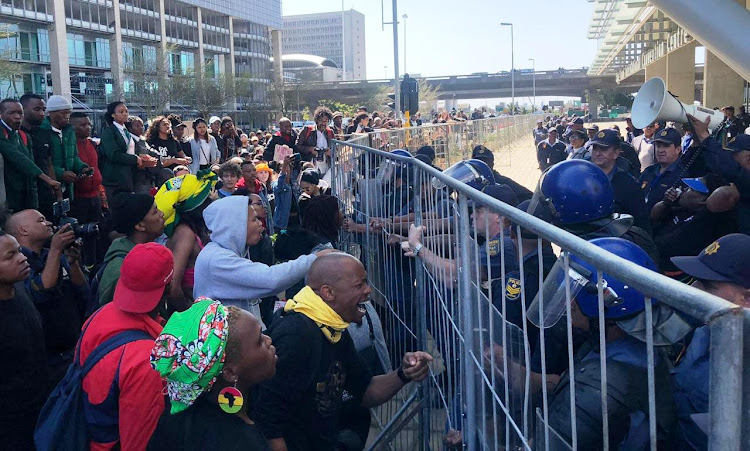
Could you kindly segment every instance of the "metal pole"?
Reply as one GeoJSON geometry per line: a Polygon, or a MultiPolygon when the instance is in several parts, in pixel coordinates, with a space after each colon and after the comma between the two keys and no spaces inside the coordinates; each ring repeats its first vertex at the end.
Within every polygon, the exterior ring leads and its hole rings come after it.
{"type": "Polygon", "coordinates": [[[394,91],[395,97],[394,101],[395,105],[395,116],[398,120],[401,116],[400,88],[399,77],[399,67],[398,44],[398,23],[397,0],[392,0],[392,15],[393,37],[394,59],[394,91]]]}
{"type": "Polygon", "coordinates": [[[743,312],[739,309],[715,316],[709,323],[711,339],[710,348],[710,373],[709,378],[711,382],[709,396],[709,450],[741,450],[741,444],[742,402],[743,396],[737,396],[742,393],[743,353],[743,312]]]}
{"type": "Polygon", "coordinates": [[[532,62],[533,80],[533,104],[532,109],[533,109],[532,113],[536,112],[536,98],[535,77],[535,59],[533,58],[528,59],[532,62]]]}
{"type": "Polygon", "coordinates": [[[515,115],[515,77],[514,54],[514,42],[513,23],[501,23],[501,26],[510,26],[511,32],[511,66],[512,64],[511,73],[511,83],[512,99],[511,106],[510,111],[511,109],[511,115],[515,115]]]}
{"type": "Polygon", "coordinates": [[[341,10],[342,30],[342,80],[346,82],[346,51],[345,28],[345,19],[344,0],[340,3],[342,4],[341,10]]]}
{"type": "MultiPolygon", "coordinates": [[[[420,312],[417,332],[418,344],[418,349],[428,349],[428,338],[427,313],[428,310],[426,290],[421,287],[427,287],[424,266],[419,262],[415,265],[416,269],[416,279],[418,310],[420,312]]],[[[420,413],[421,437],[419,449],[429,449],[431,426],[430,416],[431,382],[429,378],[426,382],[420,385],[422,404],[422,408],[420,413]]],[[[423,197],[421,176],[425,177],[418,166],[413,166],[414,194],[413,192],[414,204],[415,225],[422,226],[422,201],[423,197]]]]}
{"type": "Polygon", "coordinates": [[[408,15],[403,13],[402,17],[404,20],[404,72],[407,73],[407,43],[406,36],[407,38],[406,27],[406,19],[408,19],[408,15]]]}
{"type": "Polygon", "coordinates": [[[458,226],[459,230],[458,236],[464,238],[459,240],[460,244],[459,251],[459,259],[464,265],[459,270],[459,283],[461,288],[458,293],[463,297],[459,300],[461,308],[462,322],[461,328],[463,337],[463,351],[461,355],[463,371],[463,396],[465,401],[464,410],[466,421],[463,428],[463,439],[467,450],[476,450],[476,403],[475,380],[475,369],[472,363],[472,354],[474,350],[474,327],[472,315],[472,299],[473,289],[468,268],[471,262],[469,240],[465,238],[470,236],[469,215],[468,211],[467,198],[466,194],[459,194],[458,198],[459,216],[458,226]]]}

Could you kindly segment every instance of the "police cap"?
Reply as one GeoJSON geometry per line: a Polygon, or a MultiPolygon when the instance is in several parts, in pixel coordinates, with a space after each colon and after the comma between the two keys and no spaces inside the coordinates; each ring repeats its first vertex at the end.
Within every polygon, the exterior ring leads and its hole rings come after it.
{"type": "Polygon", "coordinates": [[[596,145],[606,147],[619,146],[621,141],[620,137],[614,130],[608,129],[604,129],[595,134],[593,138],[589,142],[590,145],[596,145]]]}
{"type": "Polygon", "coordinates": [[[673,128],[669,127],[661,130],[654,135],[653,142],[660,142],[668,144],[673,144],[679,147],[681,144],[681,136],[679,132],[673,128]]]}
{"type": "Polygon", "coordinates": [[[750,135],[742,133],[744,134],[739,134],[730,140],[724,148],[734,153],[743,151],[745,150],[750,151],[750,135]]]}
{"type": "Polygon", "coordinates": [[[731,282],[750,289],[750,236],[744,234],[734,233],[720,238],[709,245],[697,256],[684,256],[672,257],[671,261],[681,270],[689,275],[703,280],[731,282]]]}

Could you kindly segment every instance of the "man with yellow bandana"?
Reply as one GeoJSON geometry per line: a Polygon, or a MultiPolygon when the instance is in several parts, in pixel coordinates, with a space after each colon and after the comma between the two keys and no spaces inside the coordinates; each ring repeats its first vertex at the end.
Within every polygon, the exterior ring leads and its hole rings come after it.
{"type": "Polygon", "coordinates": [[[406,352],[399,369],[383,375],[373,377],[358,355],[351,338],[346,330],[350,323],[360,321],[364,315],[363,303],[367,301],[371,291],[364,266],[355,258],[345,253],[330,253],[315,260],[307,274],[307,285],[286,306],[283,316],[267,330],[276,347],[278,359],[276,376],[260,385],[252,416],[268,440],[272,450],[333,450],[336,446],[337,427],[344,391],[366,407],[377,406],[389,400],[404,386],[412,381],[421,381],[427,377],[432,356],[424,352],[406,352]]]}

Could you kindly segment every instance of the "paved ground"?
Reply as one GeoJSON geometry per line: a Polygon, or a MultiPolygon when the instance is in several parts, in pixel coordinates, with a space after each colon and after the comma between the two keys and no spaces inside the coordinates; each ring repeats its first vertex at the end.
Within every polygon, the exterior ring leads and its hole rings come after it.
{"type": "MultiPolygon", "coordinates": [[[[538,168],[538,163],[536,159],[536,149],[530,131],[528,136],[505,149],[495,151],[495,158],[496,162],[495,169],[503,175],[509,177],[532,191],[534,191],[541,172],[538,168]]],[[[599,128],[608,128],[612,125],[617,124],[621,130],[625,130],[625,123],[608,122],[599,124],[599,128]]]]}

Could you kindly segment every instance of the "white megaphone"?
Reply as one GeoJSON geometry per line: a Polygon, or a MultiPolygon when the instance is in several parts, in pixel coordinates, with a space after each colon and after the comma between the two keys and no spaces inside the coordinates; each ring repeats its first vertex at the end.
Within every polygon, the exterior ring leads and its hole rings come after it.
{"type": "Polygon", "coordinates": [[[688,123],[687,113],[703,121],[708,117],[711,118],[708,128],[713,130],[721,124],[724,119],[724,115],[721,111],[709,109],[700,106],[683,104],[666,89],[666,85],[663,79],[657,77],[649,79],[639,90],[632,105],[631,117],[633,125],[637,128],[642,129],[656,121],[672,121],[680,123],[688,123]]]}

